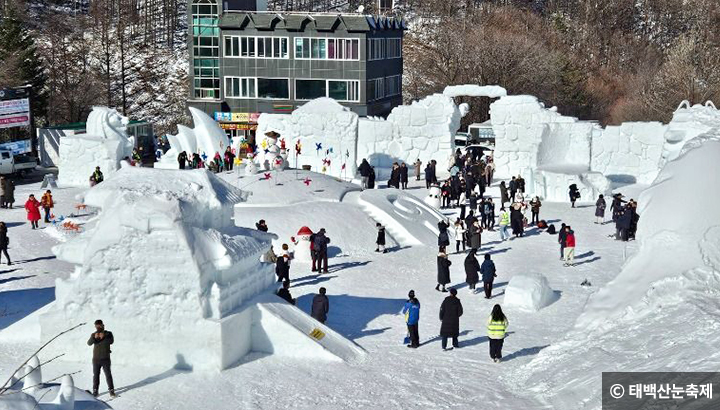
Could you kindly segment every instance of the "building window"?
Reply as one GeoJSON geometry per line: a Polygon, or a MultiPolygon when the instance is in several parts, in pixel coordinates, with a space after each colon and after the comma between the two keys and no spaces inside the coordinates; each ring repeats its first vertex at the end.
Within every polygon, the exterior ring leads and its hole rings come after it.
{"type": "Polygon", "coordinates": [[[384,59],[385,57],[385,39],[374,39],[370,38],[372,39],[368,39],[368,61],[384,59]]]}
{"type": "Polygon", "coordinates": [[[385,92],[384,85],[384,78],[379,78],[375,79],[368,80],[367,85],[367,101],[377,100],[381,99],[385,97],[384,90],[385,92]]]}
{"type": "Polygon", "coordinates": [[[285,37],[260,37],[238,36],[224,36],[224,57],[254,58],[275,59],[285,59],[289,58],[288,47],[289,38],[285,37]]]}
{"type": "Polygon", "coordinates": [[[216,99],[220,97],[219,52],[218,5],[210,0],[195,0],[191,7],[192,15],[193,51],[193,57],[194,97],[204,99],[216,99]]]}
{"type": "Polygon", "coordinates": [[[402,38],[387,38],[386,41],[386,59],[401,58],[402,56],[402,38]]]}
{"type": "Polygon", "coordinates": [[[314,38],[295,37],[295,59],[304,60],[302,59],[319,60],[359,60],[359,39],[314,38]]]}
{"type": "Polygon", "coordinates": [[[306,79],[304,80],[295,80],[295,100],[309,100],[322,97],[329,97],[338,101],[349,102],[356,102],[360,100],[359,95],[359,81],[355,80],[321,80],[306,79]]]}
{"type": "Polygon", "coordinates": [[[247,98],[270,99],[289,99],[289,79],[285,78],[266,78],[244,77],[233,77],[225,76],[225,98],[247,98]]]}
{"type": "Polygon", "coordinates": [[[386,87],[385,92],[385,96],[393,96],[401,94],[402,86],[402,75],[396,75],[394,76],[390,76],[385,78],[385,85],[386,87]]]}

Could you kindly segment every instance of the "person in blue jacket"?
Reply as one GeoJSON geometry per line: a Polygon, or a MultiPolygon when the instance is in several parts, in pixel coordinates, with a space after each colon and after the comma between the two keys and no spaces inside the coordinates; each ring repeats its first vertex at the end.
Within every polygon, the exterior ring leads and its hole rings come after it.
{"type": "Polygon", "coordinates": [[[419,301],[415,296],[414,290],[410,290],[407,301],[404,306],[402,312],[404,314],[410,338],[410,344],[406,347],[413,348],[419,348],[419,334],[418,329],[420,305],[419,301]]]}
{"type": "Polygon", "coordinates": [[[491,259],[491,254],[485,254],[483,263],[480,268],[480,272],[482,276],[484,290],[486,299],[490,299],[493,285],[493,281],[496,276],[496,268],[494,263],[491,259]]]}

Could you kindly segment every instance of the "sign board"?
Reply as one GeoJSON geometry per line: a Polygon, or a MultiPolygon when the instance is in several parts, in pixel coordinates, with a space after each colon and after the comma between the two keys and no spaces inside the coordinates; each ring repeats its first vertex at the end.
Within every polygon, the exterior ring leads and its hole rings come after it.
{"type": "Polygon", "coordinates": [[[25,98],[21,99],[0,101],[0,116],[10,114],[22,113],[25,114],[29,113],[30,109],[29,100],[30,99],[25,98]]]}
{"type": "Polygon", "coordinates": [[[225,130],[256,130],[258,125],[254,124],[230,123],[229,123],[219,123],[220,128],[224,129],[225,130]]]}
{"type": "Polygon", "coordinates": [[[13,155],[17,155],[30,152],[32,151],[31,140],[27,139],[28,140],[22,140],[5,143],[0,144],[0,150],[5,151],[11,151],[13,155]]]}
{"type": "Polygon", "coordinates": [[[256,123],[260,113],[244,113],[222,112],[214,112],[214,119],[219,122],[226,122],[249,123],[256,123]]]}
{"type": "Polygon", "coordinates": [[[11,114],[7,115],[0,115],[0,129],[7,128],[17,127],[22,126],[28,126],[30,123],[30,118],[29,114],[11,114]]]}

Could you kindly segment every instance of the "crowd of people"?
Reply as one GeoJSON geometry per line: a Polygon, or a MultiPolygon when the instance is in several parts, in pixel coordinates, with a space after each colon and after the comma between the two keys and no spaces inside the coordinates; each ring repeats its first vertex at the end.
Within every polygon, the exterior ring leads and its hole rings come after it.
{"type": "Polygon", "coordinates": [[[201,169],[206,168],[215,173],[226,171],[232,171],[234,168],[234,164],[236,156],[231,147],[229,145],[221,156],[220,152],[215,152],[214,156],[208,161],[208,158],[204,153],[202,157],[199,152],[189,154],[185,151],[179,152],[177,159],[178,165],[180,170],[189,169],[201,169]]]}

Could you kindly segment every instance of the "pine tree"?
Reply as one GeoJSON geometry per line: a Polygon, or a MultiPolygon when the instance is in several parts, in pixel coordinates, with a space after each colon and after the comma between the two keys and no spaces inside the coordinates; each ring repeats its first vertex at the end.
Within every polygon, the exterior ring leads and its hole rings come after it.
{"type": "Polygon", "coordinates": [[[14,87],[26,85],[32,85],[33,98],[32,103],[33,116],[37,119],[46,116],[47,102],[45,85],[46,79],[43,63],[36,48],[34,40],[29,31],[20,17],[20,11],[14,7],[8,7],[5,14],[0,21],[0,59],[3,63],[0,75],[0,85],[4,87],[14,87]]]}

